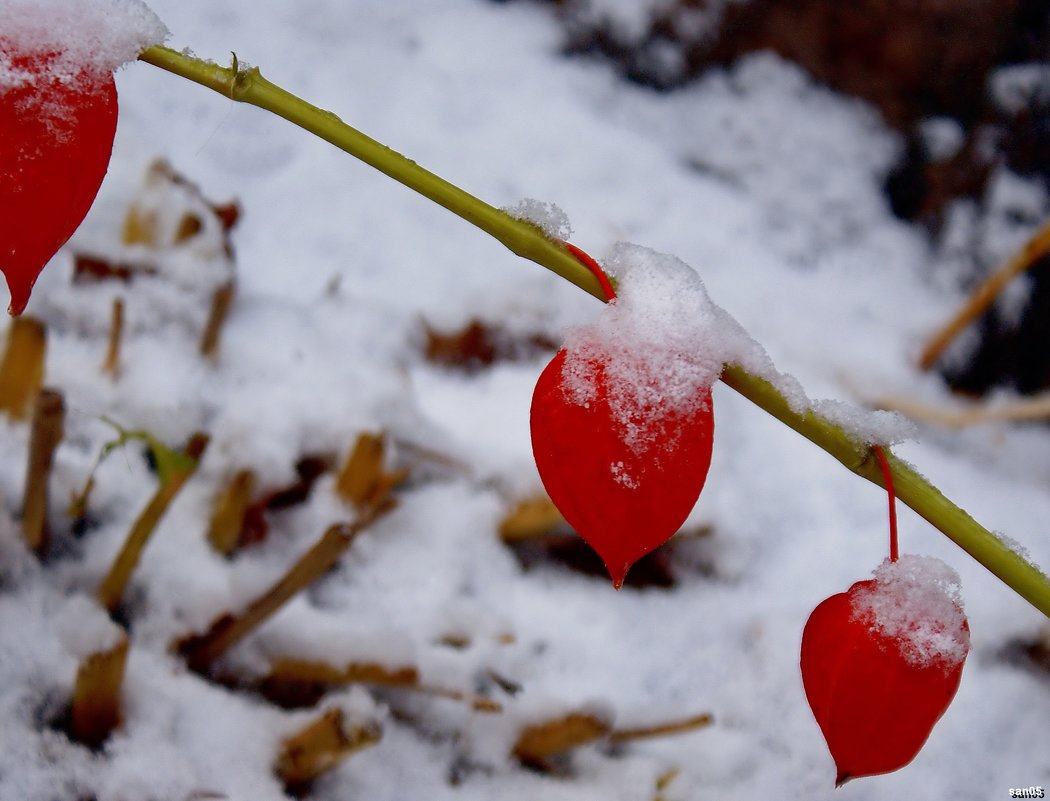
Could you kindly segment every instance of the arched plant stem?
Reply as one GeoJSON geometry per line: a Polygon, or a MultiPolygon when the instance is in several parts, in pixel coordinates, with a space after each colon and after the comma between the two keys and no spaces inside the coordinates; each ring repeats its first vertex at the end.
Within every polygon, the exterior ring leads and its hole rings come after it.
{"type": "MultiPolygon", "coordinates": [[[[224,67],[157,45],[141,53],[141,60],[203,85],[235,101],[253,105],[276,114],[327,141],[433,201],[490,234],[516,254],[544,266],[603,301],[606,297],[597,279],[563,245],[548,238],[538,227],[509,215],[457,187],[341,121],[335,114],[310,104],[264,78],[258,68],[240,68],[235,56],[231,67],[224,67]]],[[[1050,618],[1050,578],[943,495],[907,463],[885,450],[894,480],[898,499],[939,529],[1046,616],[1050,618]]],[[[853,440],[843,428],[810,410],[796,411],[770,382],[735,365],[727,365],[722,376],[723,382],[835,457],[853,472],[884,488],[880,469],[871,447],[853,440]]]]}
{"type": "Polygon", "coordinates": [[[232,67],[226,68],[157,45],[140,54],[141,60],[201,84],[235,101],[257,106],[271,112],[316,135],[426,197],[491,235],[517,255],[540,264],[598,297],[603,297],[599,281],[560,244],[546,237],[537,226],[513,217],[459,188],[343,122],[333,113],[314,106],[265,79],[257,68],[241,68],[235,57],[232,67]]]}

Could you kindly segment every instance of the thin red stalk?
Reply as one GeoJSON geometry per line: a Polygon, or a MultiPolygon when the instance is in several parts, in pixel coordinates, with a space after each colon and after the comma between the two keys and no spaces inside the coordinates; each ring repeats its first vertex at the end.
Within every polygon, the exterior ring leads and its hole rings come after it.
{"type": "Polygon", "coordinates": [[[885,483],[888,496],[890,539],[890,560],[895,563],[898,559],[898,536],[896,510],[896,499],[892,473],[887,459],[881,447],[875,445],[873,449],[876,454],[885,483]]]}
{"type": "Polygon", "coordinates": [[[607,302],[614,300],[616,297],[616,293],[608,277],[597,262],[588,254],[584,251],[576,246],[568,242],[562,242],[566,249],[584,266],[593,273],[599,282],[605,294],[607,302]]]}

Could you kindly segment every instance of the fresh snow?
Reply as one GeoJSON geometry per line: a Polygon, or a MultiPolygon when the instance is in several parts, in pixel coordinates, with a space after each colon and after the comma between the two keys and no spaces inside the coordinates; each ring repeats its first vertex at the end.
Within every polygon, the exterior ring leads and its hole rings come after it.
{"type": "Polygon", "coordinates": [[[617,296],[593,323],[567,331],[562,379],[567,398],[583,407],[596,400],[596,371],[599,364],[604,374],[612,424],[618,427],[626,444],[636,453],[646,453],[656,446],[671,447],[671,443],[649,442],[658,430],[645,422],[668,413],[688,418],[707,403],[708,391],[739,344],[740,330],[711,302],[697,273],[674,257],[637,246],[619,244],[605,267],[617,280],[617,296]]]}
{"type": "MultiPolygon", "coordinates": [[[[311,799],[612,801],[777,798],[852,801],[923,795],[977,801],[1008,796],[1008,788],[1050,783],[1044,721],[1050,718],[1046,676],[1025,664],[1015,643],[1043,636],[1048,621],[919,517],[901,509],[902,551],[938,557],[961,575],[973,649],[956,698],[916,760],[902,771],[833,788],[834,766],[804,698],[798,664],[801,629],[814,606],[876,568],[886,556],[885,495],[768,415],[716,383],[714,458],[704,491],[670,557],[674,587],[613,591],[608,582],[545,561],[526,569],[498,537],[500,520],[541,486],[529,451],[528,400],[549,353],[468,374],[439,368],[422,359],[423,325],[454,331],[477,317],[519,336],[561,337],[606,313],[590,296],[509,252],[462,221],[280,120],[141,63],[118,71],[121,113],[113,161],[94,210],[38,281],[28,312],[49,325],[46,383],[65,392],[69,412],[50,487],[55,549],[44,565],[24,550],[17,529],[29,427],[0,421],[0,799],[125,801],[285,801],[272,767],[280,742],[329,707],[383,726],[382,742],[349,758],[313,786],[311,799]],[[329,694],[317,709],[288,711],[195,675],[171,651],[172,640],[205,629],[220,613],[244,609],[333,523],[354,517],[323,476],[307,503],[271,515],[270,539],[225,560],[203,538],[214,496],[237,469],[254,468],[260,492],[289,484],[304,453],[344,455],[362,430],[386,430],[394,459],[416,469],[396,511],[360,535],[336,568],[231,652],[224,666],[250,677],[281,655],[415,667],[428,687],[486,696],[504,706],[498,715],[437,695],[355,688],[329,694]],[[122,727],[96,755],[54,728],[68,702],[80,654],[110,642],[92,595],[156,485],[133,446],[109,456],[96,473],[87,530],[72,537],[65,509],[113,432],[101,415],[177,444],[199,429],[213,437],[201,464],[148,543],[127,595],[131,628],[122,727]],[[244,215],[233,236],[233,268],[213,234],[154,250],[118,244],[130,202],[177,216],[193,199],[142,182],[159,156],[220,202],[237,198],[244,215]],[[646,727],[710,711],[714,724],[687,734],[579,748],[554,776],[525,770],[508,754],[523,727],[576,711],[594,712],[617,727],[646,727]],[[73,251],[152,265],[157,273],[124,282],[71,286],[73,251]],[[210,290],[235,271],[239,287],[214,363],[196,351],[210,290]],[[125,300],[126,335],[116,380],[100,373],[113,297],[125,300]]],[[[752,368],[793,375],[796,404],[896,395],[947,406],[952,399],[936,378],[916,372],[913,356],[962,298],[921,232],[892,218],[880,185],[901,143],[869,107],[818,87],[794,66],[760,53],[669,94],[627,86],[601,61],[560,56],[565,34],[551,10],[533,3],[448,2],[157,0],[150,6],[172,31],[168,42],[222,62],[232,50],[278,82],[497,206],[553,197],[575,226],[574,242],[600,258],[625,239],[693,266],[710,296],[768,355],[752,368]]],[[[953,433],[924,428],[896,450],[989,528],[1006,532],[1040,565],[1050,564],[1050,435],[1042,427],[991,425],[953,433]]],[[[1008,179],[998,192],[1002,218],[1032,197],[1008,179]]],[[[990,238],[997,254],[1016,233],[990,238]]]]}
{"type": "Polygon", "coordinates": [[[513,205],[501,209],[512,216],[535,225],[548,237],[554,240],[567,241],[572,237],[572,228],[568,215],[553,202],[539,200],[532,198],[526,198],[513,205]]]}
{"type": "MultiPolygon", "coordinates": [[[[49,58],[46,70],[50,76],[63,81],[83,80],[83,74],[104,75],[135,59],[147,47],[163,42],[168,32],[156,14],[142,0],[0,0],[0,65],[0,90],[17,86],[26,80],[25,66],[11,55],[46,54],[49,58]]],[[[31,75],[36,75],[39,68],[35,64],[31,75]]]]}
{"type": "Polygon", "coordinates": [[[870,622],[875,630],[886,639],[891,640],[908,662],[920,666],[942,665],[953,667],[963,662],[969,650],[970,639],[962,604],[962,592],[958,575],[949,565],[936,558],[905,553],[896,561],[887,560],[874,571],[875,582],[864,582],[850,592],[851,607],[855,617],[870,622]]]}

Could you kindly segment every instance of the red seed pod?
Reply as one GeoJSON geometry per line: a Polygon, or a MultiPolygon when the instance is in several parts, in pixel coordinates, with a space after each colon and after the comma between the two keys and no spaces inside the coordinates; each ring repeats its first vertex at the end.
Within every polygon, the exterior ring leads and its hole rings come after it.
{"type": "Polygon", "coordinates": [[[684,522],[700,494],[710,465],[714,424],[710,391],[706,388],[691,406],[662,408],[657,401],[626,421],[615,403],[616,387],[610,385],[607,364],[595,358],[587,361],[582,371],[587,385],[586,401],[581,399],[565,369],[567,351],[561,350],[545,368],[536,385],[531,407],[531,432],[535,460],[546,491],[567,521],[603,559],[614,585],[619,589],[630,565],[671,537],[684,522]]]}
{"type": "Polygon", "coordinates": [[[10,314],[22,313],[40,271],[77,228],[93,202],[108,167],[117,122],[117,97],[112,75],[70,74],[65,70],[51,70],[56,54],[24,54],[11,42],[0,37],[0,64],[5,65],[8,79],[0,84],[0,266],[10,290],[10,314]]]}
{"type": "Polygon", "coordinates": [[[969,645],[969,628],[956,594],[952,590],[954,572],[937,560],[907,555],[896,562],[886,561],[873,579],[856,583],[847,592],[834,595],[819,604],[810,617],[803,632],[800,666],[807,698],[837,766],[837,786],[852,778],[892,772],[913,760],[956,693],[969,645]]]}

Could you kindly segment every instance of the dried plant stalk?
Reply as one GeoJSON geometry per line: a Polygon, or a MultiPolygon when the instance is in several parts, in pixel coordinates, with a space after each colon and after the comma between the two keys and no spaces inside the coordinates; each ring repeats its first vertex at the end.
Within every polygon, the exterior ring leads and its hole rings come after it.
{"type": "Polygon", "coordinates": [[[127,635],[122,633],[119,641],[113,648],[90,655],[82,662],[76,676],[70,715],[70,732],[74,739],[92,748],[98,748],[121,723],[121,711],[120,694],[129,646],[127,635]]]}
{"type": "Polygon", "coordinates": [[[680,768],[675,767],[667,770],[658,777],[656,783],[656,794],[653,801],[665,801],[664,791],[668,788],[673,781],[682,773],[680,768]]]}
{"type": "Polygon", "coordinates": [[[513,749],[513,755],[524,764],[542,767],[548,759],[600,739],[608,735],[612,729],[609,722],[593,714],[574,712],[564,716],[525,728],[521,733],[513,749]]]}
{"type": "Polygon", "coordinates": [[[685,733],[709,726],[713,723],[714,719],[710,713],[702,713],[682,720],[670,721],[643,727],[617,729],[609,733],[609,740],[614,743],[621,743],[641,739],[685,733]]]}
{"type": "Polygon", "coordinates": [[[334,709],[326,712],[318,719],[284,741],[275,766],[276,774],[290,791],[298,793],[306,789],[310,783],[324,773],[332,769],[353,753],[375,744],[381,739],[382,731],[377,721],[346,727],[342,710],[334,709]]]}
{"type": "Polygon", "coordinates": [[[127,245],[144,245],[152,248],[158,246],[158,221],[155,213],[142,212],[137,205],[132,205],[125,215],[122,232],[122,242],[127,245]]]}
{"type": "Polygon", "coordinates": [[[549,535],[565,524],[564,518],[547,495],[542,493],[520,501],[502,520],[499,527],[499,534],[504,542],[509,543],[549,535]]]}
{"type": "Polygon", "coordinates": [[[218,497],[213,510],[207,535],[209,541],[215,550],[222,554],[227,555],[233,552],[240,540],[246,514],[255,490],[256,478],[255,473],[249,469],[239,471],[234,475],[218,497]]]}
{"type": "Polygon", "coordinates": [[[281,658],[274,663],[269,674],[262,682],[263,695],[279,701],[316,701],[330,687],[355,684],[400,688],[470,704],[474,710],[487,713],[502,712],[502,707],[497,701],[456,690],[422,684],[418,671],[414,666],[391,668],[372,662],[352,662],[340,667],[325,662],[292,658],[281,658]]]}
{"type": "Polygon", "coordinates": [[[200,342],[200,354],[206,358],[213,359],[217,356],[221,332],[233,302],[235,294],[235,282],[231,280],[216,289],[213,294],[208,318],[200,342]]]}
{"type": "Polygon", "coordinates": [[[127,584],[150,537],[169,506],[184,485],[194,473],[208,441],[208,436],[199,433],[192,436],[183,453],[191,459],[173,470],[172,474],[158,488],[146,507],[132,525],[124,544],[98,590],[98,597],[103,606],[112,613],[120,604],[127,584]]]}
{"type": "Polygon", "coordinates": [[[309,683],[333,685],[359,683],[393,686],[412,686],[418,684],[419,678],[418,670],[413,666],[390,668],[374,662],[351,662],[341,668],[322,661],[306,660],[292,657],[279,659],[274,662],[267,680],[285,683],[309,683]]]}
{"type": "Polygon", "coordinates": [[[1008,403],[978,404],[955,408],[929,406],[906,398],[883,398],[871,403],[877,408],[896,411],[914,420],[952,428],[963,428],[975,425],[998,422],[1017,422],[1050,419],[1050,393],[1044,393],[1039,395],[1008,403]]]}
{"type": "Polygon", "coordinates": [[[385,449],[385,438],[380,434],[363,432],[357,438],[344,466],[337,477],[336,490],[339,496],[359,508],[365,507],[372,496],[382,474],[385,449]]]}
{"type": "Polygon", "coordinates": [[[43,554],[46,549],[48,537],[47,524],[48,488],[55,449],[63,437],[65,406],[62,394],[54,390],[44,389],[37,396],[34,407],[22,509],[22,532],[28,547],[38,554],[43,554]]]}
{"type": "Polygon", "coordinates": [[[985,312],[1011,280],[1050,254],[1050,222],[1047,222],[1032,236],[1024,246],[990,276],[974,291],[960,310],[927,344],[919,358],[920,369],[929,370],[948,346],[968,325],[985,312]]]}
{"type": "Polygon", "coordinates": [[[383,468],[387,440],[383,435],[364,432],[358,436],[345,464],[336,479],[336,492],[342,498],[361,510],[371,508],[384,509],[394,504],[391,492],[408,477],[408,469],[387,472],[383,468]]]}
{"type": "Polygon", "coordinates": [[[622,743],[640,739],[684,733],[710,725],[714,719],[708,712],[680,720],[666,722],[646,727],[613,729],[609,721],[592,713],[573,712],[564,716],[546,721],[526,728],[520,734],[512,753],[523,764],[544,769],[551,758],[599,740],[606,739],[612,743],[622,743]]]}
{"type": "Polygon", "coordinates": [[[186,213],[182,217],[174,234],[173,243],[177,245],[187,241],[203,230],[204,224],[200,217],[192,213],[186,213]]]}
{"type": "Polygon", "coordinates": [[[469,704],[474,711],[490,714],[500,713],[504,710],[502,704],[489,698],[453,689],[423,684],[418,684],[409,688],[417,692],[453,701],[469,704]]]}
{"type": "Polygon", "coordinates": [[[111,319],[106,356],[102,368],[103,372],[111,377],[115,378],[119,372],[120,354],[125,318],[124,313],[125,309],[123,299],[119,297],[115,297],[112,304],[111,319]]]}
{"type": "Polygon", "coordinates": [[[42,322],[31,317],[23,316],[12,319],[10,326],[5,351],[0,364],[0,411],[6,412],[12,420],[23,420],[29,415],[33,401],[42,386],[46,345],[46,328],[42,322]]]}
{"type": "Polygon", "coordinates": [[[193,670],[206,673],[216,660],[270,617],[289,600],[333,567],[350,545],[358,533],[377,518],[379,513],[364,516],[351,524],[337,524],[330,527],[310,550],[305,553],[276,584],[249,605],[241,615],[226,614],[217,619],[206,633],[183,640],[177,647],[193,670]]]}

